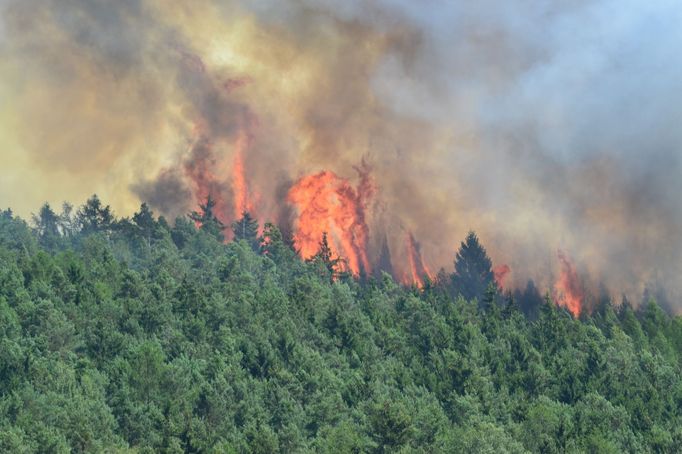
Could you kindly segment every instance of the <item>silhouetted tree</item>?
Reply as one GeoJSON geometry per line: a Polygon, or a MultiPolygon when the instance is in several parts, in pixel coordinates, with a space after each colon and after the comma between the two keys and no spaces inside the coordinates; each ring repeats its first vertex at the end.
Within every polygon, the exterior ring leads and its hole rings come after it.
{"type": "Polygon", "coordinates": [[[336,269],[341,260],[338,258],[333,258],[333,254],[328,242],[328,237],[326,232],[323,232],[322,238],[319,244],[319,249],[317,253],[307,261],[314,263],[320,263],[328,272],[331,279],[336,275],[336,269]]]}
{"type": "Polygon", "coordinates": [[[467,236],[464,242],[461,243],[460,248],[456,255],[455,264],[455,271],[452,277],[452,285],[454,294],[460,294],[465,298],[469,300],[476,298],[480,301],[484,297],[486,290],[491,283],[494,283],[494,277],[491,260],[487,255],[485,248],[481,245],[478,238],[472,230],[467,236]]]}
{"type": "Polygon", "coordinates": [[[240,219],[232,223],[231,227],[234,234],[234,241],[240,241],[242,240],[247,242],[256,253],[260,248],[260,240],[258,237],[258,222],[249,213],[245,211],[240,219]]]}
{"type": "Polygon", "coordinates": [[[53,250],[58,245],[60,237],[59,224],[59,218],[49,205],[49,203],[45,203],[41,208],[38,215],[33,215],[33,220],[34,226],[40,245],[49,250],[53,250]]]}
{"type": "Polygon", "coordinates": [[[384,236],[377,265],[374,270],[374,278],[380,279],[383,272],[390,274],[394,274],[393,273],[390,250],[388,246],[388,242],[386,237],[384,236]]]}
{"type": "Polygon", "coordinates": [[[144,231],[150,231],[154,228],[156,223],[154,218],[153,213],[149,207],[146,202],[141,204],[139,211],[134,214],[132,218],[133,222],[141,229],[144,231]]]}
{"type": "Polygon", "coordinates": [[[60,230],[62,235],[67,238],[72,238],[77,232],[78,228],[77,221],[74,217],[73,209],[73,205],[65,201],[62,205],[62,211],[59,215],[58,221],[60,230]]]}
{"type": "Polygon", "coordinates": [[[220,241],[224,241],[223,229],[225,229],[225,225],[216,217],[213,211],[216,203],[209,193],[205,204],[199,204],[200,212],[194,211],[189,215],[191,220],[198,224],[201,230],[215,237],[220,241]]]}
{"type": "Polygon", "coordinates": [[[518,304],[520,309],[526,316],[532,320],[537,318],[539,309],[544,302],[544,301],[533,280],[528,280],[527,284],[524,290],[522,291],[518,289],[514,292],[514,296],[518,304]]]}
{"type": "Polygon", "coordinates": [[[132,220],[138,230],[138,232],[147,242],[149,245],[157,225],[157,223],[152,212],[147,203],[142,203],[138,212],[133,215],[132,220]]]}
{"type": "Polygon", "coordinates": [[[284,261],[293,261],[297,254],[287,243],[286,245],[283,234],[277,226],[271,223],[265,223],[263,233],[263,240],[260,246],[260,250],[261,254],[268,256],[277,263],[284,261]]]}

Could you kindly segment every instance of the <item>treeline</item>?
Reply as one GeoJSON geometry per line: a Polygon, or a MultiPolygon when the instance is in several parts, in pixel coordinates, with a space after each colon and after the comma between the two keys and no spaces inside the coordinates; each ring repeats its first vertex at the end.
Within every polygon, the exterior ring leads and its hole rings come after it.
{"type": "Polygon", "coordinates": [[[318,254],[308,262],[299,259],[287,234],[269,223],[260,230],[248,213],[230,227],[236,240],[224,243],[225,226],[214,216],[210,199],[196,212],[170,223],[144,205],[130,218],[119,219],[95,196],[76,210],[67,204],[59,215],[46,204],[28,224],[8,210],[0,212],[0,452],[330,452],[500,452],[679,452],[682,448],[682,319],[668,315],[652,300],[636,309],[626,303],[614,306],[607,300],[578,321],[532,290],[504,296],[494,284],[490,261],[475,235],[470,233],[456,253],[454,274],[441,273],[421,289],[400,286],[388,275],[354,277],[340,272],[323,239],[318,254]],[[530,308],[518,303],[528,291],[536,300],[530,308]]]}

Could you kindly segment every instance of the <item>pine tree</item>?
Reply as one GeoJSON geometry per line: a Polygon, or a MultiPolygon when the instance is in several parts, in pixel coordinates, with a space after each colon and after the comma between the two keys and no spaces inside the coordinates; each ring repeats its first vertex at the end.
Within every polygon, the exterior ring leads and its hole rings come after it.
{"type": "Polygon", "coordinates": [[[471,300],[475,298],[481,301],[489,285],[494,282],[494,274],[492,270],[492,263],[486,252],[485,248],[481,245],[478,238],[472,230],[467,236],[456,255],[455,264],[455,271],[452,277],[452,287],[455,295],[460,294],[467,300],[471,300]]]}
{"type": "Polygon", "coordinates": [[[234,241],[246,241],[255,252],[259,251],[261,242],[258,236],[258,222],[249,213],[245,211],[240,219],[232,223],[231,227],[234,234],[234,241]]]}
{"type": "Polygon", "coordinates": [[[199,225],[199,229],[215,237],[220,241],[224,241],[223,229],[225,229],[225,225],[216,217],[213,211],[216,203],[209,193],[205,204],[199,204],[200,212],[194,211],[189,215],[190,219],[199,225]]]}

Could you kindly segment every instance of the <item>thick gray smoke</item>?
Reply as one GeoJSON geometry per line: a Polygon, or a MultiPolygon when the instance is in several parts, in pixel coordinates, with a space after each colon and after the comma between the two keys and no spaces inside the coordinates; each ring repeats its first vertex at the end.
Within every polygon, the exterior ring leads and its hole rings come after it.
{"type": "Polygon", "coordinates": [[[400,257],[406,233],[413,232],[430,267],[450,269],[455,248],[469,229],[477,230],[497,264],[510,264],[512,286],[534,278],[542,289],[550,289],[560,269],[555,251],[564,250],[573,258],[589,290],[603,283],[616,295],[622,292],[637,301],[646,287],[665,287],[672,302],[682,297],[682,127],[682,63],[682,6],[676,1],[593,0],[369,1],[292,0],[171,2],[167,1],[3,0],[0,47],[7,57],[0,65],[1,95],[7,102],[0,118],[11,118],[0,131],[1,145],[13,150],[0,156],[0,163],[18,177],[0,182],[0,204],[15,205],[56,197],[73,199],[98,190],[123,212],[132,210],[139,199],[148,199],[160,211],[175,215],[196,204],[204,183],[223,188],[226,200],[234,196],[232,167],[239,137],[248,136],[244,152],[246,177],[259,218],[278,218],[287,182],[326,168],[350,179],[363,156],[370,162],[378,189],[370,218],[371,255],[378,258],[387,244],[392,257],[400,257]],[[200,178],[188,174],[199,144],[211,144],[200,178]],[[22,179],[36,184],[21,200],[12,186],[22,179]],[[80,185],[74,187],[72,175],[80,175],[80,185]]]}

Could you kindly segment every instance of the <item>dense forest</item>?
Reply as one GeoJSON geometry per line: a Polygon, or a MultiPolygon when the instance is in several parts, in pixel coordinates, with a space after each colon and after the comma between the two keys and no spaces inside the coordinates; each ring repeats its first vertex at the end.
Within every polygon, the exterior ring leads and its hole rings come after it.
{"type": "Polygon", "coordinates": [[[286,232],[270,224],[260,226],[248,215],[226,227],[213,214],[210,199],[197,212],[170,222],[153,214],[145,203],[131,218],[118,218],[95,195],[77,210],[66,204],[59,215],[47,204],[27,223],[8,210],[0,212],[0,453],[103,452],[329,453],[446,452],[511,453],[532,452],[679,452],[682,448],[682,318],[669,316],[653,299],[633,307],[627,301],[613,305],[608,298],[577,319],[532,287],[506,295],[495,286],[486,251],[472,232],[453,253],[454,272],[443,272],[420,288],[400,286],[387,274],[354,277],[343,273],[322,237],[319,254],[305,262],[298,257],[286,232]]]}

